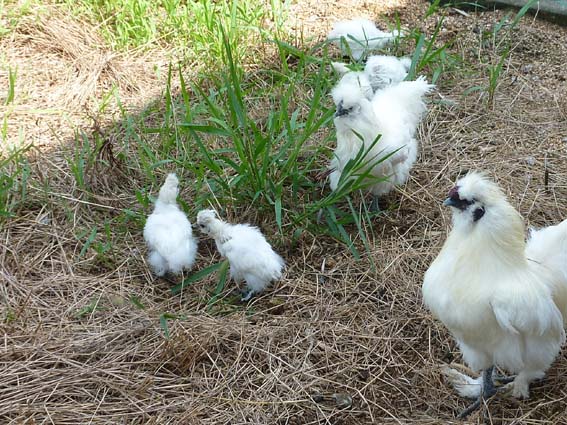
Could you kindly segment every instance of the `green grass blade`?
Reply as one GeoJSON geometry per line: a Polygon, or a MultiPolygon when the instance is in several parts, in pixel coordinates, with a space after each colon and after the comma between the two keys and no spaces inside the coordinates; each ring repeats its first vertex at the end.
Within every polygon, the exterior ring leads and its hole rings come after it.
{"type": "Polygon", "coordinates": [[[224,262],[220,262],[215,264],[214,264],[198,271],[192,274],[188,277],[181,283],[171,288],[170,290],[172,294],[176,294],[180,292],[184,288],[189,285],[199,281],[203,279],[212,273],[213,273],[223,266],[224,262]]]}

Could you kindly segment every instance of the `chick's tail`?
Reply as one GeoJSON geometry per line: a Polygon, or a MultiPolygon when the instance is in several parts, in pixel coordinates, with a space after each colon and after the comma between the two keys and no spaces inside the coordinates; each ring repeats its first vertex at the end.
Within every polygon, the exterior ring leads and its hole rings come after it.
{"type": "Polygon", "coordinates": [[[425,78],[421,77],[414,81],[403,81],[378,92],[373,99],[374,108],[377,116],[391,117],[397,121],[401,120],[409,129],[414,130],[426,108],[423,97],[436,86],[428,83],[425,78]]]}

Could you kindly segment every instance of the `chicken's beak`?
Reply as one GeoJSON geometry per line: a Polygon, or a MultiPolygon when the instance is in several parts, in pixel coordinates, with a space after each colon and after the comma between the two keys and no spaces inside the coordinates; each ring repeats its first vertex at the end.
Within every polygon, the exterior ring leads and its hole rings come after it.
{"type": "Polygon", "coordinates": [[[456,199],[453,197],[448,197],[443,203],[444,206],[448,206],[456,208],[462,211],[466,210],[472,203],[472,202],[466,200],[460,199],[456,199]]]}
{"type": "Polygon", "coordinates": [[[452,198],[448,197],[448,198],[444,200],[443,205],[446,206],[458,207],[457,204],[458,201],[452,198]]]}
{"type": "Polygon", "coordinates": [[[342,101],[337,105],[337,109],[335,113],[335,117],[340,117],[345,115],[348,114],[348,110],[344,108],[343,107],[343,103],[342,101]]]}

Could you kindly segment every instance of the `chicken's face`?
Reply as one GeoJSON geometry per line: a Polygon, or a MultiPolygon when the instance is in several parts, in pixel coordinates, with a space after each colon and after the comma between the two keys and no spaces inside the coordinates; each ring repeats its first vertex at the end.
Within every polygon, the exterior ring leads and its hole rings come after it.
{"type": "Polygon", "coordinates": [[[199,212],[197,216],[197,224],[201,232],[211,237],[214,237],[214,224],[219,221],[215,211],[210,209],[206,209],[199,212]]]}
{"type": "Polygon", "coordinates": [[[335,115],[336,118],[342,117],[345,119],[351,119],[359,115],[361,111],[361,106],[360,102],[356,101],[344,100],[339,101],[335,115]]]}
{"type": "Polygon", "coordinates": [[[455,220],[464,221],[470,223],[475,223],[483,217],[486,211],[484,204],[478,199],[472,196],[471,197],[467,197],[461,194],[460,190],[460,186],[456,186],[449,191],[448,198],[442,203],[446,206],[449,206],[453,208],[453,215],[455,220]]]}
{"type": "Polygon", "coordinates": [[[363,87],[357,84],[339,84],[332,92],[333,99],[336,106],[335,119],[335,124],[338,130],[355,129],[360,132],[363,131],[360,125],[367,125],[367,122],[373,122],[373,113],[372,106],[363,87]]]}
{"type": "Polygon", "coordinates": [[[444,205],[452,207],[453,212],[454,224],[473,225],[483,220],[486,214],[493,210],[501,210],[503,204],[508,205],[503,194],[497,185],[492,182],[482,174],[477,172],[472,172],[467,175],[458,181],[456,186],[449,191],[448,198],[444,201],[444,205]]]}

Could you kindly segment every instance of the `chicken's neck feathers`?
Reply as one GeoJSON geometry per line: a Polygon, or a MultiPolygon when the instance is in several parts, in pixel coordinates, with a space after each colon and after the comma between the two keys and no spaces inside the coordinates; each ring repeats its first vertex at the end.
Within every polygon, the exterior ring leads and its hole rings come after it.
{"type": "Polygon", "coordinates": [[[165,202],[159,198],[158,198],[155,203],[154,208],[154,213],[162,214],[164,213],[168,213],[181,212],[180,208],[179,207],[176,202],[165,201],[165,202]]]}
{"type": "Polygon", "coordinates": [[[216,242],[222,245],[225,242],[230,239],[230,231],[232,227],[231,224],[218,219],[216,219],[209,224],[209,228],[210,234],[216,242]]]}

